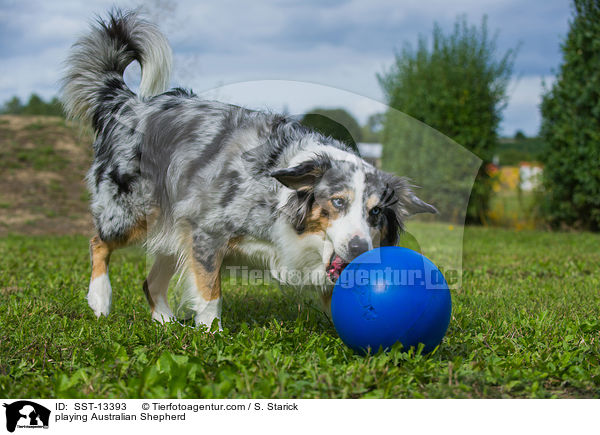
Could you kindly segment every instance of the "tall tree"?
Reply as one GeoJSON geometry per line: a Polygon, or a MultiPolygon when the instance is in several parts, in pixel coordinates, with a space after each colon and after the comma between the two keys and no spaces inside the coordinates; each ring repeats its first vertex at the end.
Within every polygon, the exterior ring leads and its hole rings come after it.
{"type": "MultiPolygon", "coordinates": [[[[377,76],[390,106],[415,118],[447,136],[477,155],[484,161],[471,195],[467,217],[469,222],[484,222],[491,191],[491,184],[485,170],[485,163],[490,161],[497,143],[498,128],[507,100],[507,86],[511,77],[516,51],[512,48],[499,56],[496,44],[497,35],[489,37],[486,17],[482,18],[481,26],[470,26],[464,16],[457,18],[453,30],[446,35],[438,24],[434,25],[431,44],[425,37],[420,36],[416,50],[407,44],[396,56],[395,62],[389,70],[377,76]]],[[[391,170],[398,170],[411,163],[406,161],[398,134],[397,120],[389,111],[384,132],[384,166],[391,170]]],[[[422,153],[432,152],[423,148],[422,153]]]]}
{"type": "Polygon", "coordinates": [[[17,115],[21,114],[28,115],[64,116],[62,105],[57,97],[53,97],[50,101],[46,102],[39,96],[33,92],[28,100],[27,104],[23,105],[20,99],[16,96],[5,102],[0,110],[0,113],[5,114],[12,114],[17,115]]]}
{"type": "Polygon", "coordinates": [[[542,136],[548,144],[548,151],[545,155],[544,182],[547,200],[544,209],[549,221],[555,226],[567,225],[598,231],[600,227],[600,3],[596,0],[574,0],[573,5],[573,14],[568,35],[562,45],[563,61],[554,84],[544,96],[541,108],[543,118],[541,132],[542,136]]]}
{"type": "Polygon", "coordinates": [[[301,123],[327,136],[330,136],[345,143],[355,150],[357,149],[356,143],[362,141],[362,131],[356,119],[348,112],[343,108],[335,109],[316,108],[311,110],[303,116],[301,123]]]}
{"type": "Polygon", "coordinates": [[[23,110],[23,106],[19,97],[15,96],[9,100],[5,102],[2,108],[1,113],[6,114],[21,114],[23,110]]]}
{"type": "Polygon", "coordinates": [[[373,142],[377,143],[381,141],[382,132],[385,120],[385,113],[376,113],[369,116],[365,125],[361,128],[362,132],[362,141],[367,142],[373,142]]]}

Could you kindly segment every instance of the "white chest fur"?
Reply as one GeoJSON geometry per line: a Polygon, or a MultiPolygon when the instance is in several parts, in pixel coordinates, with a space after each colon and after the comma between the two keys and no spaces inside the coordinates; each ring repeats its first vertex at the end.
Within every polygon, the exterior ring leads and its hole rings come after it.
{"type": "Polygon", "coordinates": [[[298,235],[290,225],[282,221],[278,221],[273,225],[271,241],[260,240],[247,236],[238,241],[224,261],[224,270],[230,273],[243,270],[257,277],[264,277],[268,275],[283,284],[295,287],[322,287],[326,281],[325,266],[333,250],[333,246],[329,243],[324,235],[314,234],[298,235]]]}

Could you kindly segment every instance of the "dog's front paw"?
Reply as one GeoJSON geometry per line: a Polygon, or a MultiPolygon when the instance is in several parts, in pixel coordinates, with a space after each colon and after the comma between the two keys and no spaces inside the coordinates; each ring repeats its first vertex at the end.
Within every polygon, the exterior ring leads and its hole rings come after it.
{"type": "Polygon", "coordinates": [[[169,323],[175,321],[176,319],[174,315],[172,313],[160,312],[156,309],[152,314],[152,319],[157,322],[161,324],[169,323]]]}
{"type": "Polygon", "coordinates": [[[206,327],[208,331],[214,331],[218,327],[218,331],[222,331],[221,318],[221,298],[208,301],[198,298],[194,307],[195,315],[195,323],[196,327],[206,327]]]}
{"type": "Polygon", "coordinates": [[[89,291],[87,297],[88,304],[98,318],[102,315],[107,316],[109,315],[111,305],[112,291],[108,275],[104,274],[94,279],[90,282],[89,291]]]}
{"type": "Polygon", "coordinates": [[[209,317],[204,318],[196,316],[195,323],[197,328],[206,328],[206,330],[210,332],[215,331],[222,332],[223,330],[220,318],[216,317],[209,318],[209,317]]]}

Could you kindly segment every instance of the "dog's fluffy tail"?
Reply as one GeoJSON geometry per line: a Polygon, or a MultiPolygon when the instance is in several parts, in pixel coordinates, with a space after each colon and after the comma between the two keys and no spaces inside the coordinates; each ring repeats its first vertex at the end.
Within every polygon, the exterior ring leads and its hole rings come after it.
{"type": "Polygon", "coordinates": [[[165,37],[155,25],[140,18],[137,13],[115,10],[109,14],[107,20],[98,19],[92,28],[90,33],[80,38],[73,46],[66,62],[66,71],[62,84],[62,102],[69,118],[95,122],[95,116],[102,110],[102,106],[122,93],[133,95],[123,81],[123,74],[126,68],[132,61],[137,60],[141,66],[142,72],[139,94],[143,97],[155,95],[165,91],[169,83],[172,55],[170,47],[165,37]]]}

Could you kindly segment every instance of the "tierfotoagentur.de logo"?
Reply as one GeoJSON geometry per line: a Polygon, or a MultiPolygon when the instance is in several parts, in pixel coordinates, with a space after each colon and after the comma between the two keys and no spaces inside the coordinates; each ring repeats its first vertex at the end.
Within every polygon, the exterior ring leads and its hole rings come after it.
{"type": "Polygon", "coordinates": [[[43,406],[31,401],[24,400],[20,401],[17,401],[10,404],[2,404],[6,409],[6,428],[10,433],[14,432],[16,428],[21,429],[35,429],[40,428],[47,429],[49,425],[49,420],[51,411],[43,406]]]}

